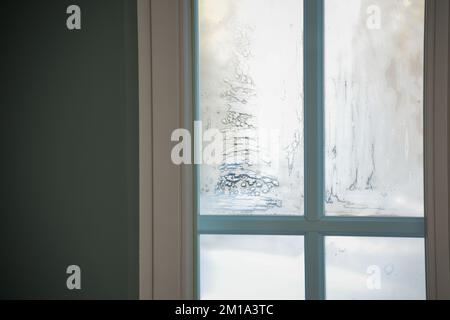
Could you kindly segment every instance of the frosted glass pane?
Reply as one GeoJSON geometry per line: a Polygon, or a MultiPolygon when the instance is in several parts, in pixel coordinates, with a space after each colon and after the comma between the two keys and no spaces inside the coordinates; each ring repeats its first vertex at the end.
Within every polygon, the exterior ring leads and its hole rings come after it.
{"type": "Polygon", "coordinates": [[[425,279],[425,260],[424,239],[396,238],[368,238],[346,237],[327,237],[325,242],[326,248],[326,293],[327,299],[336,300],[376,300],[385,299],[390,300],[407,299],[420,300],[426,298],[425,279]]]}
{"type": "Polygon", "coordinates": [[[200,237],[201,299],[208,300],[222,299],[231,300],[280,300],[284,299],[291,300],[301,300],[305,299],[304,274],[304,237],[286,236],[208,236],[200,237]]]}
{"type": "Polygon", "coordinates": [[[423,217],[424,210],[423,147],[424,0],[325,0],[325,61],[326,147],[326,210],[328,215],[395,216],[408,216],[423,217]]]}
{"type": "Polygon", "coordinates": [[[251,215],[303,215],[303,17],[303,0],[199,0],[199,47],[200,115],[204,136],[208,137],[203,154],[204,163],[200,169],[200,214],[251,215]],[[222,140],[218,147],[208,148],[208,142],[222,140]],[[213,159],[213,163],[204,159],[213,159]]]}

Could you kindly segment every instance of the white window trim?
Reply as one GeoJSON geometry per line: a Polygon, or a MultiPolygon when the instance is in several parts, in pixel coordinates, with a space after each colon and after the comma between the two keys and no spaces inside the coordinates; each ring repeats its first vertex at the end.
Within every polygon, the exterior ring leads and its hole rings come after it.
{"type": "Polygon", "coordinates": [[[140,118],[140,299],[194,299],[194,243],[193,174],[192,168],[173,165],[170,158],[172,145],[170,139],[173,130],[179,128],[190,128],[192,124],[192,115],[191,80],[191,44],[189,40],[191,17],[190,0],[137,0],[138,8],[139,66],[140,118]]]}
{"type": "Polygon", "coordinates": [[[450,89],[449,66],[449,54],[450,48],[449,34],[450,2],[446,0],[426,0],[426,13],[425,80],[425,179],[426,235],[427,277],[427,291],[429,299],[450,299],[450,243],[449,232],[450,228],[449,219],[449,153],[450,149],[449,128],[449,95],[450,89]]]}

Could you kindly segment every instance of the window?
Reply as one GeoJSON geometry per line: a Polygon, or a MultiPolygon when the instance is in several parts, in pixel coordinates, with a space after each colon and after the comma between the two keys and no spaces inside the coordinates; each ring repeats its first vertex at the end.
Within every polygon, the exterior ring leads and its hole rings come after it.
{"type": "Polygon", "coordinates": [[[212,142],[205,148],[202,159],[206,163],[196,166],[198,223],[199,297],[205,299],[425,299],[423,117],[425,0],[198,0],[196,4],[197,46],[197,120],[201,121],[204,140],[212,142]]]}

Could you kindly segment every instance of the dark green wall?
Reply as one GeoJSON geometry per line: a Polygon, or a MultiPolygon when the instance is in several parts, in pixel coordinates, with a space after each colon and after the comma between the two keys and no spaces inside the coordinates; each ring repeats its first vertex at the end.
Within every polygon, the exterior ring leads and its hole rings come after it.
{"type": "Polygon", "coordinates": [[[118,299],[137,298],[138,290],[138,112],[136,3],[132,0],[35,0],[31,1],[3,1],[0,7],[1,58],[0,63],[0,153],[0,299],[118,299]],[[82,267],[82,291],[69,291],[66,287],[66,267],[73,264],[82,267]],[[66,27],[66,8],[72,4],[80,5],[82,12],[82,31],[69,31],[66,27]]]}

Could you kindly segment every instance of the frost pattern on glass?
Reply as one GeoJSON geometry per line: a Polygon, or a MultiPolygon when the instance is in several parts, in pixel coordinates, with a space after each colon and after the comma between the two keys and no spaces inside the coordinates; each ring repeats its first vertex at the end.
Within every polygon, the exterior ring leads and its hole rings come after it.
{"type": "Polygon", "coordinates": [[[202,300],[284,300],[301,300],[305,299],[304,252],[304,237],[288,236],[212,236],[206,235],[200,237],[200,264],[201,276],[200,283],[201,289],[200,295],[202,300]]]}
{"type": "Polygon", "coordinates": [[[327,237],[325,241],[326,255],[326,297],[330,300],[413,300],[421,300],[426,298],[425,275],[425,258],[424,239],[400,238],[389,238],[327,237]]]}
{"type": "Polygon", "coordinates": [[[303,21],[303,0],[199,0],[200,86],[200,115],[203,125],[203,131],[217,129],[223,137],[223,161],[217,165],[203,164],[200,170],[200,214],[251,215],[303,215],[303,21]]]}
{"type": "Polygon", "coordinates": [[[393,216],[413,216],[422,217],[424,212],[423,149],[423,116],[424,0],[325,0],[325,48],[326,160],[326,211],[328,215],[393,216]]]}

